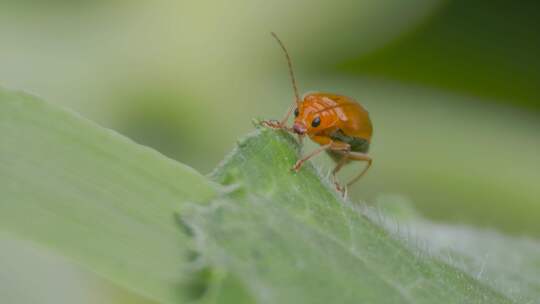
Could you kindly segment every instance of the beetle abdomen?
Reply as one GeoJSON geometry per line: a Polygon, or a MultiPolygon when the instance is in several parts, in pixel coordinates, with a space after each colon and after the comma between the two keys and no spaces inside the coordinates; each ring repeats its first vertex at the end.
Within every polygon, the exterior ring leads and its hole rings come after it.
{"type": "MultiPolygon", "coordinates": [[[[351,136],[346,134],[340,129],[337,130],[329,135],[332,140],[339,142],[343,142],[349,144],[351,148],[351,151],[366,153],[368,152],[370,144],[368,140],[358,137],[351,136]]],[[[327,150],[327,154],[336,162],[340,162],[344,156],[345,152],[337,151],[327,150]]]]}
{"type": "Polygon", "coordinates": [[[340,129],[338,129],[329,135],[332,140],[346,143],[350,145],[352,151],[366,153],[370,150],[369,149],[370,144],[368,140],[358,137],[351,136],[346,134],[340,129]]]}

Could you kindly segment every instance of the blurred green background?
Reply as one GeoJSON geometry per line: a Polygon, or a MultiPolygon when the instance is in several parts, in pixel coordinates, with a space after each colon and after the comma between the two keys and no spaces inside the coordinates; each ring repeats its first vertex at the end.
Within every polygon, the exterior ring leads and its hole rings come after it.
{"type": "MultiPolygon", "coordinates": [[[[422,0],[302,1],[36,1],[0,1],[0,86],[23,90],[76,111],[88,118],[128,136],[204,173],[210,172],[241,136],[252,130],[251,118],[280,118],[293,98],[283,54],[268,32],[277,31],[291,53],[301,91],[329,91],[351,96],[366,106],[372,115],[375,131],[372,152],[374,165],[368,176],[349,190],[353,199],[373,202],[381,195],[398,194],[412,200],[421,214],[438,221],[488,227],[517,235],[540,236],[540,125],[539,119],[540,101],[540,3],[536,1],[422,0]]],[[[320,161],[326,171],[332,167],[326,158],[320,161]]],[[[0,247],[13,246],[10,241],[0,241],[0,247]]]]}

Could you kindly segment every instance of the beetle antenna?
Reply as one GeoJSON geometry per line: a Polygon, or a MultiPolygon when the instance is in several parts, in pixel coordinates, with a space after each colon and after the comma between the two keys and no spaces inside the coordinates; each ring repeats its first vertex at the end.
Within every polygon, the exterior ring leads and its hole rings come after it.
{"type": "Polygon", "coordinates": [[[276,34],[277,33],[271,32],[271,34],[276,40],[277,41],[284,52],[287,60],[289,72],[295,96],[296,102],[298,104],[300,103],[300,99],[297,86],[296,81],[294,74],[292,65],[292,61],[286,48],[284,44],[276,34]]]}

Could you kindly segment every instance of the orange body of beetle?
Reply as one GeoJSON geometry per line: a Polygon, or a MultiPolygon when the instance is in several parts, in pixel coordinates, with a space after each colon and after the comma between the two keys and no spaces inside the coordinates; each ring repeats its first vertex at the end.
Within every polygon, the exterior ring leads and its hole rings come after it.
{"type": "Polygon", "coordinates": [[[373,129],[368,112],[358,103],[351,98],[342,95],[326,93],[308,93],[301,99],[299,98],[290,58],[283,44],[276,35],[272,33],[284,51],[288,61],[290,74],[296,99],[294,103],[281,121],[264,121],[263,124],[274,128],[278,128],[293,132],[301,138],[306,135],[321,146],[297,161],[293,168],[295,172],[299,170],[305,161],[325,151],[338,163],[332,172],[332,176],[337,189],[342,192],[346,189],[338,184],[336,174],[343,166],[351,161],[367,161],[367,166],[346,185],[349,186],[365,174],[373,162],[367,154],[371,141],[373,129]],[[292,112],[295,117],[292,129],[286,126],[287,121],[292,112]]]}

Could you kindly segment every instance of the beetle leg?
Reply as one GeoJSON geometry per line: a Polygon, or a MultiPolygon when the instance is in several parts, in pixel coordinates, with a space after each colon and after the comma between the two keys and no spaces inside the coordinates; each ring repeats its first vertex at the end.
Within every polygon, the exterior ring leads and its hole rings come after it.
{"type": "Polygon", "coordinates": [[[343,195],[345,191],[345,187],[341,186],[338,181],[337,178],[336,174],[341,170],[344,165],[348,163],[349,160],[348,155],[350,153],[347,153],[343,155],[343,156],[332,171],[332,180],[335,186],[337,191],[342,193],[342,195],[343,195]]]}
{"type": "Polygon", "coordinates": [[[348,163],[349,159],[349,154],[351,153],[350,149],[350,145],[346,143],[339,143],[339,145],[335,144],[332,148],[333,151],[340,152],[343,156],[339,161],[336,166],[332,171],[332,180],[335,186],[337,191],[342,193],[343,197],[345,194],[345,187],[341,186],[338,181],[336,176],[337,172],[339,172],[344,165],[348,163]]]}
{"type": "Polygon", "coordinates": [[[333,143],[334,142],[329,142],[331,143],[321,146],[302,158],[297,161],[293,167],[292,170],[297,172],[298,171],[299,171],[302,166],[306,161],[315,156],[328,149],[332,147],[333,143]]]}
{"type": "Polygon", "coordinates": [[[367,163],[366,167],[356,176],[347,183],[346,186],[350,186],[351,185],[360,179],[368,170],[372,164],[372,158],[368,155],[364,153],[350,151],[346,153],[345,154],[333,171],[333,176],[335,180],[335,176],[340,169],[349,161],[351,160],[356,161],[366,161],[367,163]]]}
{"type": "Polygon", "coordinates": [[[304,135],[297,134],[299,135],[297,135],[299,147],[300,149],[300,153],[302,153],[303,149],[303,143],[304,135]]]}
{"type": "Polygon", "coordinates": [[[289,132],[293,132],[291,128],[285,126],[290,116],[294,109],[296,104],[292,104],[288,109],[286,113],[283,118],[279,121],[275,120],[267,120],[260,122],[264,125],[271,128],[278,129],[283,129],[289,132]]]}

